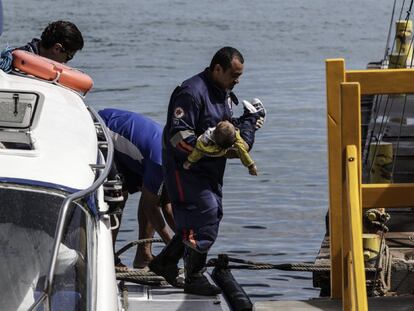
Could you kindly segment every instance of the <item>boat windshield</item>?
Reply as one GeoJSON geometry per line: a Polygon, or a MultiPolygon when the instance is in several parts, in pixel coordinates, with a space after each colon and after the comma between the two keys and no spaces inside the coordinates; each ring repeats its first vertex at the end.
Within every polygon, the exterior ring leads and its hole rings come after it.
{"type": "MultiPolygon", "coordinates": [[[[0,265],[0,301],[3,310],[27,310],[41,295],[44,288],[45,277],[48,272],[52,251],[55,231],[58,219],[59,209],[64,199],[65,195],[61,193],[18,186],[0,184],[0,265]]],[[[63,240],[60,245],[54,279],[51,301],[53,310],[53,305],[61,307],[67,304],[62,310],[80,310],[85,309],[86,289],[86,254],[85,214],[80,207],[73,203],[70,210],[63,240]]]]}

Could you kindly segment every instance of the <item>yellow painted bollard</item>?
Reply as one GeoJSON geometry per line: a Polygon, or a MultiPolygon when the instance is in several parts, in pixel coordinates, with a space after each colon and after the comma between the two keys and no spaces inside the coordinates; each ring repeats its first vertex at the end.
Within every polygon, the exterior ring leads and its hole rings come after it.
{"type": "Polygon", "coordinates": [[[396,48],[395,52],[398,53],[407,54],[410,59],[411,59],[412,53],[412,47],[410,43],[411,41],[412,34],[413,28],[412,22],[411,20],[405,21],[407,20],[400,20],[396,22],[396,48]]]}
{"type": "Polygon", "coordinates": [[[411,19],[407,21],[405,20],[400,20],[396,22],[395,50],[394,50],[389,57],[389,64],[388,68],[405,68],[409,65],[411,65],[412,55],[413,50],[411,42],[413,27],[411,19]]]}
{"type": "Polygon", "coordinates": [[[390,183],[392,178],[391,177],[392,172],[393,152],[393,147],[392,143],[384,142],[378,143],[371,143],[368,158],[368,164],[370,168],[370,183],[390,183]]]}
{"type": "Polygon", "coordinates": [[[363,234],[363,249],[364,261],[369,261],[375,259],[379,255],[380,251],[381,241],[381,237],[377,234],[363,234]]]}
{"type": "Polygon", "coordinates": [[[407,62],[411,63],[411,57],[408,56],[408,54],[400,53],[393,53],[389,55],[389,63],[388,68],[391,69],[399,69],[406,68],[407,66],[407,62]]]}

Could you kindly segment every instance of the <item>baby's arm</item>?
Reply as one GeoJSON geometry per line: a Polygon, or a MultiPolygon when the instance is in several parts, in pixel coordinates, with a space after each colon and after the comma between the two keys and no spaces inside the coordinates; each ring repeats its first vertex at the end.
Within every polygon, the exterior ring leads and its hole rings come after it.
{"type": "Polygon", "coordinates": [[[205,144],[202,139],[198,139],[195,147],[190,154],[187,159],[188,160],[184,162],[183,166],[186,170],[190,169],[191,165],[196,162],[200,160],[204,155],[205,153],[204,151],[206,147],[205,148],[205,144]]]}
{"type": "Polygon", "coordinates": [[[183,164],[184,169],[189,170],[192,164],[198,161],[203,157],[203,153],[198,149],[197,148],[198,142],[197,140],[196,148],[194,148],[190,154],[187,159],[183,164]]]}
{"type": "Polygon", "coordinates": [[[253,160],[247,150],[246,145],[246,144],[241,136],[239,131],[236,131],[236,141],[234,145],[236,148],[238,152],[240,159],[244,166],[248,167],[249,171],[249,174],[253,175],[257,175],[257,168],[253,160]]]}

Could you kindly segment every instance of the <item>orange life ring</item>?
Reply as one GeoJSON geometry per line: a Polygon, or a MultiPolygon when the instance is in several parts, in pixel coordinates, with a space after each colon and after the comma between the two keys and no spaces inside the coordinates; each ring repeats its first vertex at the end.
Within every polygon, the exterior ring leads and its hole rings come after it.
{"type": "Polygon", "coordinates": [[[93,81],[91,77],[84,73],[68,66],[41,56],[22,50],[15,50],[12,52],[13,58],[13,67],[23,72],[48,81],[53,81],[79,92],[83,92],[85,94],[93,87],[93,81]]]}

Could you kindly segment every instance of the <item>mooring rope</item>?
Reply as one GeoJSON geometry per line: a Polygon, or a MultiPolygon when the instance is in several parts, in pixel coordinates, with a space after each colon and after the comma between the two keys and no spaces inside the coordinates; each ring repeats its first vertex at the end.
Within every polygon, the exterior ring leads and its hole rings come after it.
{"type": "MultiPolygon", "coordinates": [[[[205,266],[225,269],[254,270],[266,270],[273,269],[285,271],[310,272],[329,272],[331,269],[330,265],[319,265],[317,264],[304,262],[300,263],[288,263],[276,264],[257,262],[231,257],[225,254],[219,254],[217,258],[210,259],[205,266]],[[229,263],[237,263],[240,265],[229,265],[229,263]]],[[[133,269],[126,267],[116,267],[116,278],[122,282],[129,282],[147,285],[155,285],[160,286],[168,284],[163,277],[157,275],[152,271],[141,269],[133,269]]],[[[157,242],[162,242],[162,239],[145,239],[143,240],[133,241],[121,248],[115,255],[118,256],[135,245],[157,242]]],[[[378,267],[372,268],[365,268],[365,272],[372,272],[377,274],[382,269],[378,267]]]]}
{"type": "Polygon", "coordinates": [[[122,279],[121,277],[117,277],[117,280],[143,285],[156,286],[168,286],[169,284],[164,279],[160,280],[153,280],[152,278],[146,277],[126,276],[122,276],[122,279]]]}
{"type": "MultiPolygon", "coordinates": [[[[219,267],[227,269],[236,269],[259,270],[264,270],[273,269],[287,271],[314,272],[329,272],[331,269],[330,265],[319,265],[312,263],[293,263],[275,264],[256,262],[235,258],[229,257],[225,254],[220,254],[218,258],[210,259],[206,266],[209,267],[219,267]],[[240,263],[244,265],[228,265],[229,262],[240,263]]],[[[377,272],[381,268],[365,268],[365,271],[370,272],[377,272]]]]}
{"type": "Polygon", "coordinates": [[[145,285],[151,285],[162,286],[168,284],[163,277],[159,276],[152,272],[141,269],[133,269],[125,267],[120,268],[116,266],[116,279],[122,282],[128,282],[140,284],[145,285]]]}
{"type": "Polygon", "coordinates": [[[145,280],[160,281],[164,281],[164,278],[155,274],[155,273],[149,271],[145,272],[141,271],[136,271],[132,269],[129,270],[124,272],[117,272],[116,274],[117,278],[122,279],[126,277],[132,278],[131,277],[145,280]]]}
{"type": "Polygon", "coordinates": [[[158,238],[151,238],[149,239],[143,239],[135,241],[130,242],[115,253],[115,256],[119,256],[120,255],[129,249],[137,245],[141,244],[152,243],[163,242],[163,240],[158,238]]]}
{"type": "MultiPolygon", "coordinates": [[[[116,275],[116,279],[122,282],[128,282],[140,284],[145,285],[151,285],[162,286],[168,284],[163,277],[159,276],[152,272],[148,270],[140,269],[132,269],[134,268],[115,266],[116,275]]],[[[115,253],[115,257],[118,257],[125,252],[131,248],[138,245],[142,244],[159,242],[163,242],[163,240],[158,238],[151,238],[149,239],[143,239],[130,242],[120,249],[115,253]]]]}
{"type": "Polygon", "coordinates": [[[128,290],[127,286],[126,286],[124,281],[121,280],[118,284],[118,287],[122,295],[122,306],[125,311],[127,311],[129,307],[128,298],[128,290]]]}

